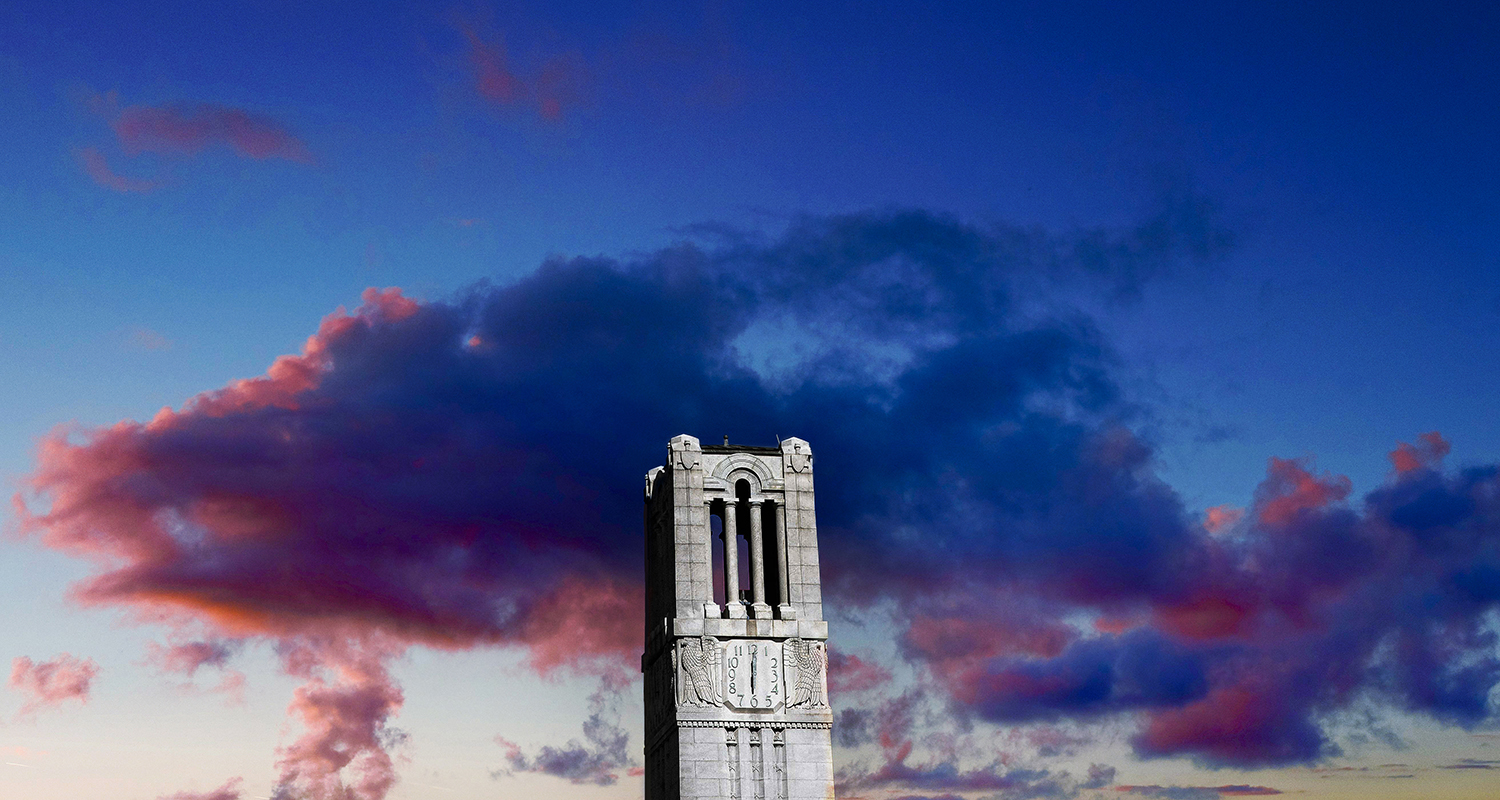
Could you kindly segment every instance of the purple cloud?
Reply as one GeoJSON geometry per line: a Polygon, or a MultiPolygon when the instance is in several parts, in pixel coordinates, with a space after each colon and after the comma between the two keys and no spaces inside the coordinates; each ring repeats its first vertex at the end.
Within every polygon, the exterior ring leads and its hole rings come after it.
{"type": "MultiPolygon", "coordinates": [[[[1020,228],[982,227],[923,212],[867,213],[796,221],[779,237],[729,236],[713,249],[684,245],[624,260],[556,259],[504,287],[481,284],[446,301],[371,290],[356,311],[326,318],[301,352],[278,359],[265,374],[204,393],[146,423],[128,422],[47,439],[28,488],[48,502],[23,522],[47,546],[96,559],[98,570],[74,589],[84,603],[128,606],[149,618],[211,628],[222,639],[267,638],[318,657],[326,678],[369,702],[355,724],[318,728],[368,753],[370,789],[380,797],[386,722],[400,696],[374,666],[410,645],[523,648],[537,669],[610,672],[634,659],[640,646],[639,496],[635,489],[671,434],[730,435],[736,442],[795,434],[815,442],[825,583],[832,600],[849,607],[889,600],[900,610],[902,653],[939,681],[959,715],[1002,723],[1143,713],[1135,747],[1144,756],[1187,756],[1215,766],[1310,761],[1335,751],[1320,720],[1365,696],[1469,728],[1491,718],[1487,692],[1500,680],[1493,633],[1482,623],[1500,600],[1496,467],[1446,471],[1433,439],[1395,459],[1399,469],[1356,507],[1343,478],[1277,459],[1243,515],[1212,529],[1153,473],[1153,445],[1132,428],[1142,411],[1122,396],[1115,356],[1095,326],[1079,316],[1035,316],[1038,292],[1126,293],[1152,275],[1219,251],[1226,239],[1200,213],[1202,204],[1179,202],[1136,228],[1058,237],[1020,228]]],[[[604,775],[613,739],[521,757],[523,767],[571,777],[604,775]]],[[[915,782],[926,767],[963,776],[956,762],[886,764],[915,782]]]]}

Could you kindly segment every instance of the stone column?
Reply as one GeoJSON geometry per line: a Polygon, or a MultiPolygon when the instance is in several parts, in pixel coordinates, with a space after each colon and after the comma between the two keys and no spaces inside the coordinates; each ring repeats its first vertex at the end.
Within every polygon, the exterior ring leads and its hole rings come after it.
{"type": "Polygon", "coordinates": [[[796,619],[794,607],[790,605],[789,590],[786,520],[785,510],[778,504],[772,503],[770,507],[773,515],[773,529],[775,536],[775,545],[778,568],[778,617],[782,619],[796,619]]]}
{"type": "MultiPolygon", "coordinates": [[[[709,577],[709,582],[707,594],[707,602],[703,602],[703,617],[708,618],[723,618],[723,608],[714,600],[713,593],[711,572],[713,568],[711,550],[711,519],[715,515],[713,509],[716,502],[713,498],[704,498],[702,504],[705,514],[705,522],[704,529],[709,536],[703,541],[710,545],[706,567],[709,577]]],[[[721,527],[721,540],[722,538],[722,525],[721,527]]]]}
{"type": "Polygon", "coordinates": [[[759,619],[770,619],[770,607],[766,604],[765,581],[765,566],[762,518],[762,499],[753,499],[749,501],[750,517],[750,530],[749,534],[751,559],[752,617],[759,619]]]}
{"type": "Polygon", "coordinates": [[[745,608],[739,598],[738,539],[737,529],[737,502],[725,500],[722,518],[724,557],[726,609],[728,618],[746,618],[745,608]]]}

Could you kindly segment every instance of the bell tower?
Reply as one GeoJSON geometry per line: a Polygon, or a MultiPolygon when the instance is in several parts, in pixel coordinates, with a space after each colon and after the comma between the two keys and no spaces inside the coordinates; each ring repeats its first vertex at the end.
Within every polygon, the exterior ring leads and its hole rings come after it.
{"type": "Polygon", "coordinates": [[[645,718],[645,800],[826,800],[834,797],[831,740],[832,714],[827,702],[827,623],[823,620],[810,445],[798,437],[782,440],[778,447],[703,445],[692,436],[680,435],[669,440],[666,465],[650,470],[645,480],[646,632],[643,659],[645,718]]]}

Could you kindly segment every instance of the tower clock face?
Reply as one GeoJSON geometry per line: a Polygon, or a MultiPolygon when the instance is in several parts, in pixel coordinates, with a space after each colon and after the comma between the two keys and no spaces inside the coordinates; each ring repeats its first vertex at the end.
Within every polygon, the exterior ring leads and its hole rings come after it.
{"type": "Polygon", "coordinates": [[[723,685],[726,705],[739,710],[774,710],[784,703],[784,692],[781,676],[782,668],[782,648],[781,643],[763,640],[732,640],[725,642],[723,659],[724,677],[723,685]]]}

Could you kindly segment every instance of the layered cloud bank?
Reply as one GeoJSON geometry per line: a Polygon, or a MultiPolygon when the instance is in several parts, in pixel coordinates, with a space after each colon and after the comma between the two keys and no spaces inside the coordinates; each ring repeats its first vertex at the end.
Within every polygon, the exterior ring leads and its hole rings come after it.
{"type": "MultiPolygon", "coordinates": [[[[1434,433],[1395,450],[1390,482],[1353,504],[1348,482],[1296,461],[1275,460],[1247,508],[1191,512],[1152,472],[1153,447],[1132,430],[1139,413],[1121,394],[1109,345],[1081,314],[1028,311],[1059,291],[1129,294],[1154,273],[1215,255],[1226,242],[1199,204],[1184,201],[1134,229],[1063,236],[973,225],[915,211],[804,219],[773,240],[733,234],[711,249],[685,245],[629,260],[558,259],[512,285],[479,285],[449,301],[418,302],[395,290],[369,290],[358,310],[331,314],[297,355],[146,421],[57,434],[43,443],[25,526],[48,545],[95,561],[97,572],[74,590],[80,600],[179,624],[184,641],[277,640],[288,670],[308,681],[291,708],[308,733],[282,753],[283,787],[299,796],[381,798],[395,779],[390,753],[402,737],[388,723],[402,701],[383,664],[406,647],[523,647],[536,669],[617,673],[639,655],[641,623],[639,479],[676,432],[758,443],[797,434],[818,448],[820,530],[828,591],[845,608],[896,600],[902,655],[933,676],[951,715],[1000,723],[1140,717],[1136,753],[1244,766],[1312,761],[1333,752],[1328,717],[1367,700],[1468,727],[1492,718],[1487,696],[1500,677],[1489,620],[1500,597],[1496,468],[1443,469],[1446,443],[1434,433]]],[[[981,770],[918,770],[892,738],[885,766],[847,777],[850,786],[908,786],[931,795],[1052,781],[1073,792],[1105,779],[981,770]]],[[[507,756],[511,767],[605,785],[627,765],[606,725],[575,748],[507,756]]],[[[840,689],[859,693],[890,680],[886,668],[849,654],[834,666],[840,689]]],[[[222,657],[202,647],[162,655],[182,672],[222,657]]]]}

